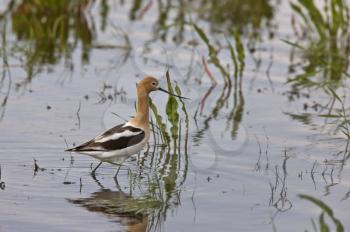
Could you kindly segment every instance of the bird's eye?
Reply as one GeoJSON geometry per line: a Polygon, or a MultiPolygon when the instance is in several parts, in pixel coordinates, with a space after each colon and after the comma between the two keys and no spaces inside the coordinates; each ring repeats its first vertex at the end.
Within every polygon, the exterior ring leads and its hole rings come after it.
{"type": "Polygon", "coordinates": [[[155,86],[157,85],[156,82],[152,82],[152,85],[155,86]]]}

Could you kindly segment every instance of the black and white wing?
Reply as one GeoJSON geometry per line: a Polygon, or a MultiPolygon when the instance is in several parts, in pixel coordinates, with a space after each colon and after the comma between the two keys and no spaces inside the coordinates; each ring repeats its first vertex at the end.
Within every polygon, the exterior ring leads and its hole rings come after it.
{"type": "Polygon", "coordinates": [[[91,140],[85,143],[70,149],[65,150],[67,151],[78,152],[104,152],[108,151],[121,150],[130,147],[139,143],[145,138],[145,132],[142,128],[135,127],[127,123],[125,123],[116,126],[108,130],[102,134],[91,140]]]}

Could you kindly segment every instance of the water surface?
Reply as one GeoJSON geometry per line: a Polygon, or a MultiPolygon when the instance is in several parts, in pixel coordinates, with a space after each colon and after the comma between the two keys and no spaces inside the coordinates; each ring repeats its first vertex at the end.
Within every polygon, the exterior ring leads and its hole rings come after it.
{"type": "MultiPolygon", "coordinates": [[[[312,228],[310,219],[319,217],[320,208],[299,198],[297,194],[307,194],[320,199],[331,207],[346,229],[350,228],[348,208],[350,185],[350,171],[347,165],[348,152],[346,136],[335,128],[334,120],[318,116],[340,106],[326,90],[325,83],[332,82],[337,93],[346,99],[348,64],[339,63],[342,73],[332,72],[328,80],[323,66],[311,65],[313,57],[301,52],[283,40],[298,41],[302,44],[316,43],[317,39],[300,38],[303,22],[287,1],[268,0],[254,1],[222,0],[216,3],[208,1],[106,1],[12,1],[2,3],[0,21],[1,42],[0,123],[0,150],[1,180],[6,184],[1,194],[0,231],[244,231],[303,231],[312,228]],[[134,114],[135,83],[147,74],[160,77],[162,86],[168,86],[164,75],[168,69],[173,83],[177,83],[183,95],[192,99],[186,102],[188,116],[188,130],[186,130],[186,115],[179,105],[180,138],[171,137],[170,147],[164,149],[159,135],[150,141],[148,150],[127,160],[119,175],[117,181],[113,177],[116,167],[108,164],[102,165],[95,178],[90,175],[91,169],[99,162],[82,155],[73,155],[63,152],[66,147],[83,142],[104,130],[123,121],[119,116],[128,119],[134,114]],[[236,49],[238,44],[234,32],[239,33],[245,54],[241,77],[236,81],[228,42],[236,49]],[[219,52],[217,57],[225,72],[212,62],[208,48],[192,24],[202,29],[219,52]],[[302,81],[288,83],[287,81],[305,73],[319,84],[315,87],[302,81]],[[209,72],[218,84],[213,87],[209,72]],[[34,159],[40,169],[35,170],[34,159]]],[[[173,125],[166,114],[167,97],[162,93],[152,93],[152,98],[169,131],[173,125]]],[[[322,6],[322,1],[317,1],[317,6],[322,6]]]]}

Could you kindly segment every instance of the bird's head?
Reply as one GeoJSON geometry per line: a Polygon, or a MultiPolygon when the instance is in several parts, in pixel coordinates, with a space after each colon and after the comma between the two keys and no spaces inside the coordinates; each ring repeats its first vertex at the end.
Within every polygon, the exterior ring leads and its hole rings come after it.
{"type": "Polygon", "coordinates": [[[154,77],[149,76],[147,77],[138,82],[137,87],[139,89],[141,89],[147,93],[149,93],[158,90],[159,86],[159,84],[158,80],[154,77]]]}
{"type": "Polygon", "coordinates": [[[156,91],[158,90],[166,93],[173,96],[185,99],[189,99],[184,97],[176,95],[164,89],[159,86],[159,81],[154,77],[148,76],[143,79],[137,84],[137,88],[140,90],[144,91],[148,94],[151,92],[156,91]]]}

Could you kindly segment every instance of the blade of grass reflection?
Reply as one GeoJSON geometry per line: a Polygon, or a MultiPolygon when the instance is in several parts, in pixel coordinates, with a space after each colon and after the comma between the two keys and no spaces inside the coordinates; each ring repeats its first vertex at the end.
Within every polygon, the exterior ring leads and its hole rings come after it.
{"type": "Polygon", "coordinates": [[[8,14],[13,10],[16,3],[16,0],[11,0],[7,5],[6,9],[2,12],[1,11],[0,17],[0,21],[2,21],[7,15],[8,14]]]}
{"type": "Polygon", "coordinates": [[[290,3],[292,9],[299,14],[302,18],[305,24],[307,24],[310,28],[311,26],[310,21],[309,21],[307,16],[306,15],[302,10],[302,8],[296,4],[292,3],[290,3]]]}
{"type": "Polygon", "coordinates": [[[133,0],[133,4],[131,9],[130,14],[129,16],[131,20],[135,20],[137,18],[136,15],[139,9],[140,11],[142,4],[143,1],[141,0],[133,0]]]}
{"type": "Polygon", "coordinates": [[[109,11],[109,3],[108,5],[107,0],[101,0],[100,14],[101,20],[101,24],[100,28],[103,32],[104,31],[106,30],[107,22],[107,18],[109,11]]]}
{"type": "MultiPolygon", "coordinates": [[[[189,117],[188,113],[186,109],[186,106],[183,100],[184,99],[179,99],[182,105],[182,110],[185,115],[185,124],[186,132],[185,130],[184,153],[185,158],[184,163],[185,161],[183,172],[182,180],[180,183],[180,187],[185,181],[187,176],[188,168],[188,148],[189,130],[189,117]]],[[[181,90],[180,89],[178,85],[176,85],[175,88],[176,94],[182,96],[181,90]]],[[[179,140],[179,156],[181,156],[181,148],[180,144],[181,138],[179,140]]],[[[181,131],[179,133],[181,136],[181,131]]],[[[181,124],[180,127],[179,127],[181,130],[181,124]]],[[[181,169],[179,166],[179,170],[181,169]]],[[[181,123],[181,119],[180,122],[181,123]]]]}
{"type": "Polygon", "coordinates": [[[323,17],[321,13],[316,6],[313,1],[314,0],[299,0],[298,2],[306,9],[309,17],[310,17],[311,21],[311,23],[313,23],[318,32],[321,37],[321,38],[325,38],[326,34],[324,30],[327,26],[323,17]]]}
{"type": "MultiPolygon", "coordinates": [[[[238,31],[233,31],[233,35],[235,39],[236,46],[236,50],[238,55],[239,67],[239,74],[240,78],[242,78],[245,66],[245,56],[244,47],[242,43],[240,35],[238,31]]],[[[242,86],[242,79],[240,81],[240,86],[242,86]]]]}
{"type": "MultiPolygon", "coordinates": [[[[230,40],[226,39],[230,53],[233,66],[234,90],[234,105],[232,110],[228,118],[227,124],[229,127],[230,121],[234,121],[233,122],[231,133],[233,139],[235,138],[242,118],[244,107],[244,100],[242,90],[243,78],[243,74],[245,66],[245,57],[244,46],[241,40],[240,34],[235,29],[231,33],[235,40],[235,49],[229,41],[230,40]]],[[[209,123],[211,120],[216,118],[220,111],[228,101],[229,96],[231,95],[232,89],[232,83],[229,77],[229,73],[225,74],[222,72],[225,82],[225,84],[222,90],[221,94],[217,100],[214,107],[209,115],[204,121],[204,125],[203,129],[199,130],[196,137],[201,138],[203,134],[209,127],[209,123]]],[[[217,64],[222,67],[220,63],[215,61],[218,59],[218,52],[210,42],[207,36],[204,31],[195,24],[193,24],[194,29],[205,44],[207,45],[209,54],[210,60],[214,65],[220,69],[217,64]]],[[[207,98],[214,86],[212,86],[204,97],[203,100],[207,98]]],[[[206,62],[203,62],[206,71],[207,69],[206,62]]],[[[198,111],[198,108],[194,115],[195,119],[198,111]]],[[[202,106],[201,111],[202,112],[204,104],[199,104],[202,106]]],[[[211,73],[208,73],[209,77],[211,77],[211,73]]]]}
{"type": "Polygon", "coordinates": [[[236,56],[236,54],[232,45],[227,38],[226,40],[230,50],[230,54],[233,65],[234,72],[233,77],[235,78],[235,82],[237,78],[238,80],[238,75],[239,71],[238,64],[236,56]]]}
{"type": "Polygon", "coordinates": [[[348,59],[350,41],[348,39],[349,13],[349,9],[343,0],[339,0],[325,1],[323,8],[317,8],[314,0],[298,0],[298,3],[290,3],[291,8],[296,14],[302,18],[301,27],[303,31],[302,36],[298,36],[297,31],[296,34],[300,40],[296,43],[294,43],[284,40],[283,41],[294,47],[299,48],[303,58],[306,62],[300,65],[304,74],[298,74],[305,77],[301,82],[297,83],[298,79],[295,79],[295,89],[314,87],[324,87],[329,85],[335,87],[340,87],[343,76],[348,76],[347,70],[349,66],[349,57],[348,59]],[[320,79],[310,82],[313,77],[316,76],[316,72],[319,72],[320,79]],[[305,45],[301,45],[304,41],[305,45]]]}
{"type": "Polygon", "coordinates": [[[4,98],[2,100],[0,106],[0,121],[2,121],[5,115],[6,108],[11,90],[12,84],[12,79],[10,69],[8,62],[7,49],[7,35],[6,31],[7,25],[7,19],[2,22],[3,29],[2,27],[3,32],[1,38],[1,43],[2,47],[1,48],[1,52],[3,64],[3,69],[1,78],[0,83],[0,91],[2,88],[7,77],[8,79],[8,86],[5,92],[4,98]]]}
{"type": "Polygon", "coordinates": [[[158,0],[158,8],[159,16],[157,21],[156,34],[159,34],[160,39],[164,41],[166,40],[167,32],[168,34],[167,25],[168,15],[169,15],[171,7],[171,2],[168,0],[164,2],[162,0],[158,0]],[[164,5],[165,3],[165,7],[164,5]]]}
{"type": "MultiPolygon", "coordinates": [[[[220,95],[216,101],[214,106],[210,113],[203,122],[203,128],[198,130],[195,136],[195,141],[199,142],[201,138],[203,138],[204,133],[209,129],[211,120],[216,119],[220,111],[224,106],[228,99],[230,95],[232,87],[232,85],[225,84],[223,87],[220,95]]],[[[230,83],[230,79],[228,79],[229,81],[230,83]]]]}
{"type": "Polygon", "coordinates": [[[203,41],[206,45],[208,49],[208,55],[210,59],[210,63],[211,62],[218,68],[222,75],[223,79],[225,82],[226,84],[229,80],[229,74],[221,64],[221,63],[218,57],[218,52],[210,42],[209,39],[203,30],[198,26],[194,23],[193,22],[193,26],[195,30],[199,36],[203,41]]]}
{"type": "Polygon", "coordinates": [[[211,72],[204,57],[202,57],[202,62],[204,69],[205,72],[211,81],[212,84],[206,92],[201,99],[195,112],[193,117],[196,121],[197,117],[198,111],[200,111],[200,115],[202,115],[205,104],[207,99],[211,94],[212,91],[217,85],[218,84],[211,72]]]}
{"type": "Polygon", "coordinates": [[[242,121],[244,109],[244,98],[243,93],[241,89],[239,89],[234,95],[236,100],[235,101],[236,103],[230,114],[228,118],[228,121],[232,121],[231,137],[232,139],[236,139],[239,128],[239,126],[242,121]],[[237,100],[238,98],[238,102],[237,100]]]}
{"type": "Polygon", "coordinates": [[[337,99],[341,106],[340,110],[336,111],[337,114],[339,119],[341,120],[340,123],[337,123],[337,127],[336,130],[340,130],[347,138],[348,139],[350,139],[350,117],[348,112],[345,106],[344,100],[342,100],[338,94],[337,95],[336,91],[331,88],[328,88],[328,89],[331,93],[335,99],[337,99]]]}
{"type": "Polygon", "coordinates": [[[230,51],[231,58],[233,63],[234,71],[234,106],[229,116],[227,125],[229,126],[229,122],[233,120],[233,123],[231,133],[231,139],[235,139],[237,135],[238,127],[242,119],[242,114],[243,110],[244,102],[242,91],[242,76],[244,69],[244,48],[240,40],[239,35],[235,36],[236,42],[236,46],[237,52],[239,55],[238,59],[240,63],[240,66],[238,66],[237,58],[236,53],[233,47],[229,41],[228,39],[227,41],[230,51]],[[239,102],[236,101],[239,100],[239,102]]]}
{"type": "Polygon", "coordinates": [[[182,130],[182,121],[180,118],[178,126],[179,128],[178,135],[179,133],[178,142],[178,149],[177,154],[179,155],[179,159],[177,160],[179,160],[178,171],[182,170],[181,169],[181,153],[182,155],[181,150],[181,138],[182,140],[181,136],[182,138],[181,132],[182,134],[181,128],[182,130]]]}
{"type": "Polygon", "coordinates": [[[95,35],[94,27],[89,26],[94,25],[93,18],[85,12],[93,1],[89,0],[69,1],[70,0],[52,1],[39,0],[35,1],[29,0],[27,1],[17,1],[11,12],[12,30],[16,37],[21,43],[15,43],[12,49],[15,55],[19,54],[24,57],[23,61],[27,75],[26,80],[20,84],[25,85],[29,83],[36,74],[42,71],[45,65],[51,65],[56,64],[63,59],[67,63],[66,67],[74,67],[72,61],[72,54],[80,41],[82,49],[81,60],[86,64],[89,60],[89,53],[92,41],[95,35]]]}

